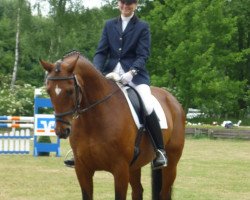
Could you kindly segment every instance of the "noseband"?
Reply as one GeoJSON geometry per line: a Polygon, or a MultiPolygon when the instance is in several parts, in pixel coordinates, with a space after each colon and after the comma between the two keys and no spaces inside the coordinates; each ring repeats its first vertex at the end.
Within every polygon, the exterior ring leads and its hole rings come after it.
{"type": "Polygon", "coordinates": [[[78,83],[76,75],[72,74],[74,75],[67,77],[47,77],[47,81],[61,81],[70,80],[74,80],[75,96],[75,107],[71,110],[66,112],[60,113],[54,113],[54,114],[56,121],[58,121],[68,125],[71,125],[71,123],[62,119],[62,117],[69,115],[73,115],[73,119],[75,119],[79,117],[79,115],[85,112],[99,104],[104,102],[110,98],[112,96],[118,91],[119,91],[119,88],[103,98],[97,101],[85,108],[81,109],[80,106],[81,108],[80,102],[81,104],[81,100],[80,96],[82,93],[79,83],[78,83]]]}

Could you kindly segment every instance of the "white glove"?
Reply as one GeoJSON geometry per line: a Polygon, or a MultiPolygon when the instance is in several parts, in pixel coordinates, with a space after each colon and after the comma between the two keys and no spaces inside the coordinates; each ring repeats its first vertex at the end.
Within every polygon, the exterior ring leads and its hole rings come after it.
{"type": "Polygon", "coordinates": [[[122,79],[121,78],[117,73],[113,72],[109,73],[105,76],[107,79],[115,80],[114,81],[118,82],[122,79]]]}
{"type": "Polygon", "coordinates": [[[127,72],[121,76],[121,80],[122,84],[126,85],[127,84],[132,81],[133,77],[133,75],[131,71],[129,71],[127,72]]]}

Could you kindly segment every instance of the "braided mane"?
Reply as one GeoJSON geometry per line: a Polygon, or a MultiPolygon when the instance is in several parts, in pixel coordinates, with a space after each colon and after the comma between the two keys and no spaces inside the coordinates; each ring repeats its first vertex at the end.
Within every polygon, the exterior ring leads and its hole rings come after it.
{"type": "Polygon", "coordinates": [[[62,60],[68,57],[75,55],[80,55],[84,57],[79,51],[75,50],[71,50],[71,51],[64,54],[62,60]]]}

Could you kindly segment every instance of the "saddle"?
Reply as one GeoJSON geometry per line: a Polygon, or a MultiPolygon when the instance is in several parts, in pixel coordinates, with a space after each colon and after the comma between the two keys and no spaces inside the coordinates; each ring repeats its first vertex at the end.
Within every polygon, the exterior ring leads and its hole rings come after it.
{"type": "Polygon", "coordinates": [[[126,89],[128,97],[134,109],[136,114],[137,114],[139,121],[139,123],[143,125],[145,128],[146,119],[145,121],[146,114],[145,107],[140,95],[138,93],[134,88],[130,86],[126,86],[126,89]]]}

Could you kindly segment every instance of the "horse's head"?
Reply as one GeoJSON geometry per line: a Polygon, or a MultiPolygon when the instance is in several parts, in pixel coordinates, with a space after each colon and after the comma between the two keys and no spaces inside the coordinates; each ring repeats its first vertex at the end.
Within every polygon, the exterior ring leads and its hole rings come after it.
{"type": "Polygon", "coordinates": [[[60,60],[54,63],[50,63],[40,60],[40,62],[43,67],[48,73],[46,81],[46,89],[51,99],[55,113],[56,125],[55,131],[57,136],[60,138],[64,138],[66,139],[69,135],[71,131],[71,123],[73,119],[77,113],[78,107],[80,106],[81,96],[81,87],[79,82],[74,72],[76,67],[79,54],[66,59],[60,60]]]}

